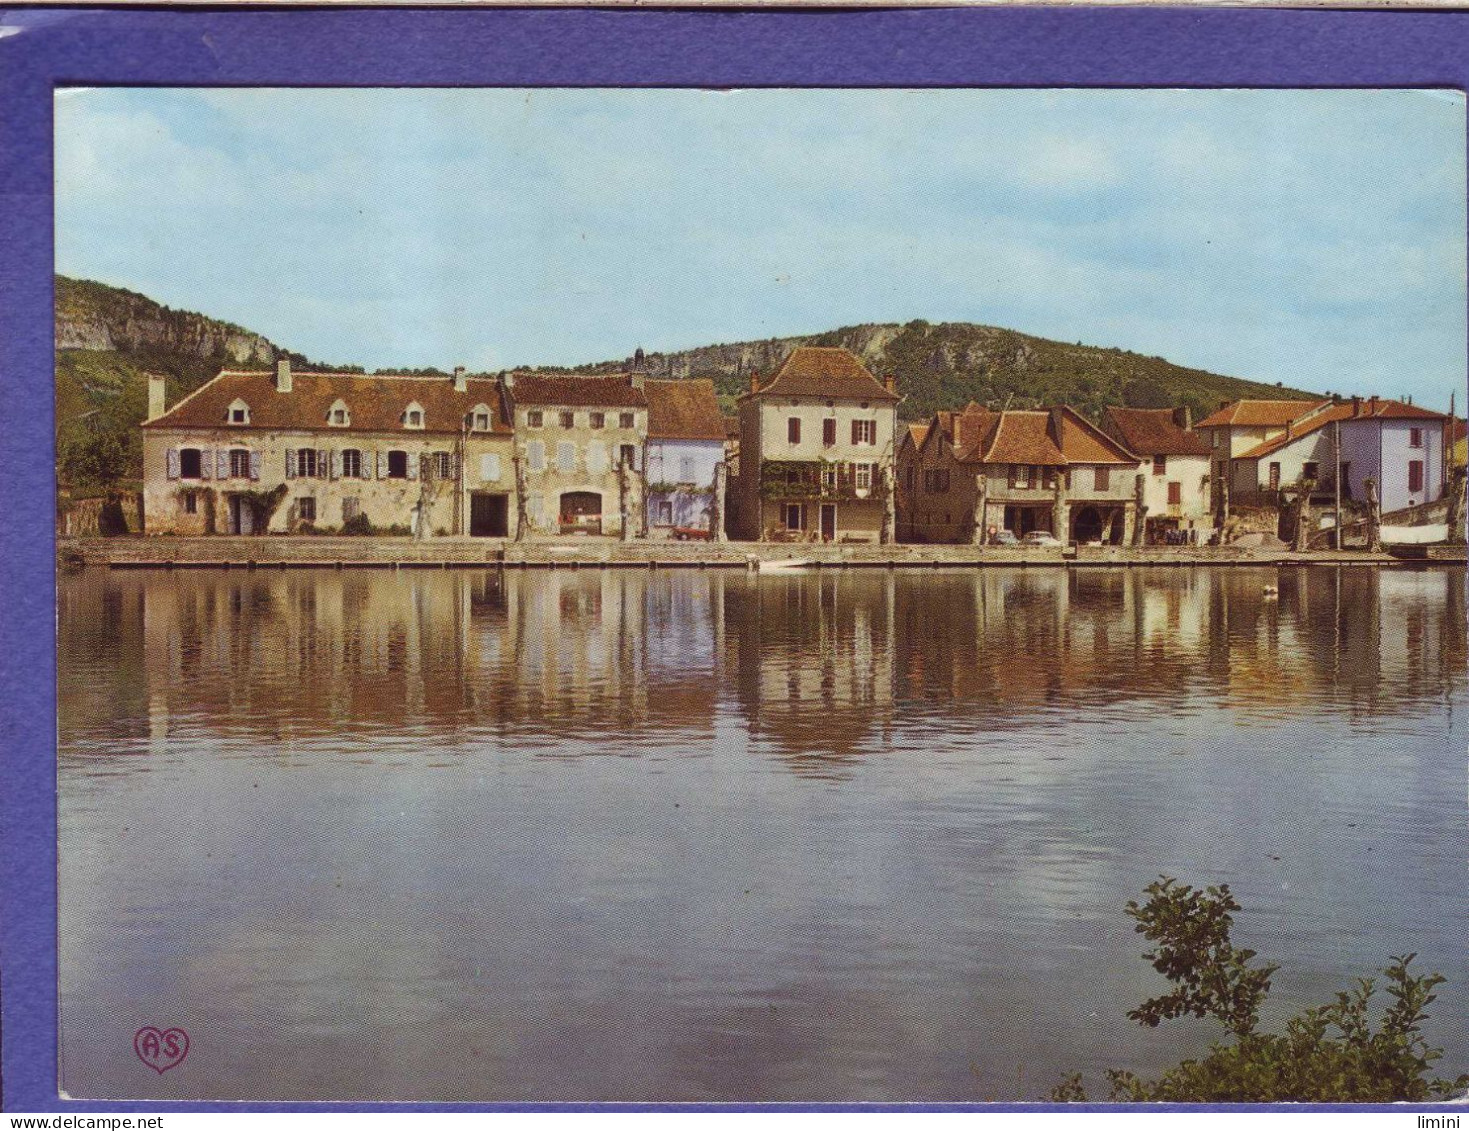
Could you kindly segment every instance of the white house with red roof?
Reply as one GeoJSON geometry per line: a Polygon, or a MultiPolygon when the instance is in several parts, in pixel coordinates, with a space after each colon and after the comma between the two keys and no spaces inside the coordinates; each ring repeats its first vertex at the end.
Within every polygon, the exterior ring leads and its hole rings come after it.
{"type": "Polygon", "coordinates": [[[1144,540],[1150,544],[1180,537],[1200,541],[1212,524],[1209,518],[1209,489],[1212,449],[1209,442],[1190,427],[1188,409],[1107,407],[1101,427],[1142,460],[1140,469],[1143,476],[1144,540]]]}

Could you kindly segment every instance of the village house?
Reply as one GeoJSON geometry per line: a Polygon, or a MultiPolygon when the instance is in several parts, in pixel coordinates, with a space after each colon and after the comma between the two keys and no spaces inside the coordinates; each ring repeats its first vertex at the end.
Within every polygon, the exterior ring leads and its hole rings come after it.
{"type": "Polygon", "coordinates": [[[712,381],[706,379],[650,380],[645,383],[648,411],[646,482],[649,536],[656,538],[704,537],[723,541],[723,502],[726,484],[725,440],[726,429],[712,381]]]}
{"type": "Polygon", "coordinates": [[[749,391],[739,399],[740,425],[737,536],[744,539],[875,543],[892,541],[895,521],[892,482],[898,394],[871,374],[856,356],[842,348],[796,347],[765,384],[752,372],[749,391]]]}
{"type": "Polygon", "coordinates": [[[927,423],[910,423],[900,429],[900,439],[895,464],[898,470],[895,477],[896,540],[902,544],[923,541],[918,535],[915,506],[916,500],[914,486],[916,471],[904,471],[917,467],[918,454],[923,447],[929,428],[927,423]]]}
{"type": "Polygon", "coordinates": [[[972,403],[961,412],[937,412],[921,436],[912,430],[899,468],[900,498],[912,509],[903,524],[913,541],[982,544],[995,541],[1002,530],[1020,539],[1033,531],[1048,532],[1064,542],[1119,544],[1132,541],[1139,506],[1138,459],[1133,453],[1066,405],[1029,410],[992,411],[972,403]]]}
{"type": "Polygon", "coordinates": [[[517,476],[523,501],[523,523],[530,535],[576,534],[609,535],[627,539],[644,535],[646,517],[643,472],[648,434],[649,404],[645,377],[639,373],[608,376],[514,373],[503,378],[513,405],[517,476]]]}
{"type": "Polygon", "coordinates": [[[394,528],[421,536],[466,534],[500,538],[513,535],[514,495],[511,428],[502,386],[498,380],[467,377],[461,368],[452,377],[294,372],[284,357],[273,372],[226,370],[168,409],[162,378],[149,378],[149,415],[143,429],[145,533],[152,534],[255,534],[327,529],[351,533],[394,528]]]}
{"type": "Polygon", "coordinates": [[[1188,409],[1145,408],[1107,407],[1101,428],[1140,459],[1143,482],[1143,543],[1154,544],[1173,540],[1204,542],[1210,529],[1209,484],[1212,451],[1208,442],[1191,429],[1188,409]]]}
{"type": "Polygon", "coordinates": [[[1331,406],[1330,400],[1271,400],[1244,399],[1222,403],[1216,411],[1195,424],[1195,430],[1210,444],[1212,464],[1210,502],[1211,513],[1219,516],[1227,506],[1229,494],[1234,486],[1231,479],[1233,459],[1285,434],[1292,421],[1331,406]]]}
{"type": "MultiPolygon", "coordinates": [[[[1321,503],[1336,497],[1338,459],[1341,467],[1341,498],[1347,502],[1366,502],[1366,479],[1376,482],[1381,511],[1390,512],[1438,500],[1443,493],[1447,468],[1445,461],[1448,416],[1408,403],[1376,397],[1354,397],[1350,400],[1324,401],[1293,417],[1265,440],[1232,453],[1229,465],[1229,498],[1232,504],[1280,505],[1282,492],[1309,482],[1315,500],[1321,503]]],[[[1237,408],[1231,405],[1208,419],[1212,420],[1237,408]]]]}

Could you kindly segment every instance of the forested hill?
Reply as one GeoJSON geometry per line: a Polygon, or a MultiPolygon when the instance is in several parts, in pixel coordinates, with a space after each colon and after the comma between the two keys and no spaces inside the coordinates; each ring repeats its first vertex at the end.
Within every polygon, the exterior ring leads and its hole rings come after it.
{"type": "MultiPolygon", "coordinates": [[[[1125,404],[1141,407],[1191,406],[1196,419],[1225,401],[1246,397],[1312,396],[1302,390],[1211,373],[1125,350],[1059,342],[1000,328],[967,323],[928,323],[920,320],[902,324],[864,324],[807,336],[716,345],[669,353],[648,353],[643,360],[651,376],[713,377],[727,406],[746,387],[751,369],[767,375],[798,345],[842,346],[856,353],[880,378],[892,374],[904,399],[899,410],[904,419],[922,420],[941,408],[961,407],[972,400],[986,405],[1019,407],[1064,401],[1096,419],[1105,406],[1125,404]]],[[[609,371],[632,366],[634,358],[599,363],[588,368],[609,371]]]]}

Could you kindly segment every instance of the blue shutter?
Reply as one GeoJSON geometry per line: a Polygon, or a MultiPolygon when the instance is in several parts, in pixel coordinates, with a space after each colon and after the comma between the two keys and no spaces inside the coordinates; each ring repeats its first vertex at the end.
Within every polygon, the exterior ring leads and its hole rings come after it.
{"type": "Polygon", "coordinates": [[[216,468],[217,472],[216,477],[221,480],[225,480],[231,477],[230,455],[228,449],[220,449],[216,451],[216,468]]]}
{"type": "Polygon", "coordinates": [[[411,480],[418,478],[419,467],[418,466],[419,458],[412,453],[408,453],[405,460],[407,477],[411,480]]]}
{"type": "Polygon", "coordinates": [[[171,480],[180,478],[180,455],[178,449],[170,448],[166,452],[166,458],[167,478],[171,480]]]}
{"type": "Polygon", "coordinates": [[[288,479],[295,477],[297,471],[296,454],[294,450],[289,448],[285,450],[285,477],[288,479]]]}
{"type": "Polygon", "coordinates": [[[201,450],[200,463],[200,478],[206,480],[212,477],[215,455],[214,450],[210,449],[201,450]]]}
{"type": "Polygon", "coordinates": [[[261,468],[261,453],[253,449],[249,455],[249,478],[252,480],[259,480],[261,468]]]}

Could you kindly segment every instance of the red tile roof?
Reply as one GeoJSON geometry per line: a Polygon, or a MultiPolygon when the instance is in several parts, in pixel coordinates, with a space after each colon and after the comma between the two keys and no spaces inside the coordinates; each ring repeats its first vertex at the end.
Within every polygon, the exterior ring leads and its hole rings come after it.
{"type": "Polygon", "coordinates": [[[1257,459],[1280,450],[1294,441],[1317,432],[1334,421],[1401,419],[1431,421],[1446,421],[1447,415],[1402,402],[1373,397],[1331,404],[1303,419],[1298,419],[1289,423],[1286,432],[1247,450],[1234,458],[1245,459],[1257,459]]]}
{"type": "Polygon", "coordinates": [[[654,439],[714,440],[723,441],[727,435],[725,421],[721,413],[712,379],[683,379],[679,380],[647,380],[644,389],[649,407],[648,437],[654,439]]]}
{"type": "Polygon", "coordinates": [[[509,374],[510,395],[516,404],[558,407],[646,407],[648,401],[643,388],[636,387],[628,374],[604,375],[524,373],[509,374]]]}
{"type": "Polygon", "coordinates": [[[910,423],[908,426],[909,437],[915,448],[921,448],[929,432],[929,425],[922,423],[910,423]]]}
{"type": "Polygon", "coordinates": [[[935,423],[955,444],[955,458],[961,463],[1018,464],[1038,466],[1066,466],[1070,464],[1106,464],[1135,465],[1138,461],[1132,453],[1067,406],[1028,410],[989,411],[972,404],[961,413],[937,413],[935,423]]]}
{"type": "Polygon", "coordinates": [[[1281,427],[1326,402],[1322,400],[1258,400],[1244,399],[1225,406],[1197,423],[1195,428],[1226,426],[1253,427],[1281,427]]]}
{"type": "Polygon", "coordinates": [[[761,385],[758,392],[746,396],[813,396],[848,399],[898,401],[900,397],[888,389],[870,373],[856,356],[846,349],[802,346],[794,349],[769,380],[761,385]]]}
{"type": "Polygon", "coordinates": [[[1171,409],[1148,409],[1115,407],[1106,409],[1106,420],[1112,431],[1126,448],[1139,455],[1208,456],[1211,452],[1211,445],[1192,431],[1183,428],[1176,422],[1171,409]]]}
{"type": "Polygon", "coordinates": [[[465,416],[481,403],[491,408],[493,432],[508,435],[511,431],[499,381],[491,378],[466,378],[466,392],[455,392],[453,378],[442,376],[378,375],[294,372],[291,392],[277,392],[274,371],[224,371],[143,427],[223,428],[289,430],[329,429],[328,413],[340,398],[349,410],[350,424],[331,431],[461,433],[465,416]],[[249,406],[249,425],[227,425],[227,410],[237,399],[249,406]],[[402,417],[411,401],[424,410],[424,428],[404,429],[402,417]]]}

